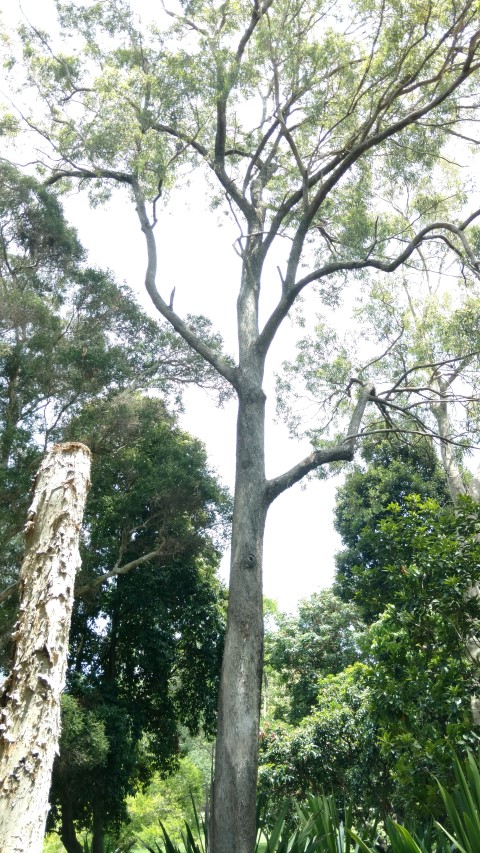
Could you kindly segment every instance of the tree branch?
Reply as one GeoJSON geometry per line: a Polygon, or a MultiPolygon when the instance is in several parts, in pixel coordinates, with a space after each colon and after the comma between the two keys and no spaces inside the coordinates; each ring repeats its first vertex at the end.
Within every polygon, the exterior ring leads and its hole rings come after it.
{"type": "Polygon", "coordinates": [[[145,278],[145,285],[148,293],[158,311],[164,316],[187,343],[212,366],[238,391],[237,369],[223,359],[198,337],[193,331],[173,310],[163,299],[157,289],[156,283],[157,257],[156,245],[153,233],[153,228],[147,215],[145,201],[137,182],[131,181],[136,203],[136,208],[140,223],[146,239],[148,260],[145,278]]]}
{"type": "Polygon", "coordinates": [[[72,177],[83,179],[93,179],[104,178],[128,184],[132,187],[136,203],[136,208],[140,223],[146,239],[148,260],[145,281],[146,288],[156,308],[171,324],[187,343],[225,378],[233,387],[237,390],[237,380],[236,369],[216,353],[196,335],[190,327],[173,311],[172,307],[165,302],[159,293],[156,286],[157,255],[152,226],[147,215],[145,201],[137,181],[132,175],[105,169],[92,170],[86,169],[63,169],[54,172],[45,182],[47,186],[52,185],[65,178],[72,177]]]}
{"type": "Polygon", "coordinates": [[[75,590],[75,596],[82,596],[100,586],[108,580],[109,578],[125,574],[137,567],[157,557],[162,553],[160,548],[157,549],[142,556],[122,566],[114,568],[112,571],[104,573],[87,584],[75,590]]]}
{"type": "Polygon", "coordinates": [[[385,395],[385,400],[388,400],[399,388],[409,375],[417,371],[433,368],[437,371],[439,367],[442,367],[448,365],[461,363],[480,354],[480,351],[475,350],[463,355],[441,360],[442,361],[420,363],[405,370],[396,381],[394,385],[384,393],[385,395]]]}
{"type": "Polygon", "coordinates": [[[4,589],[0,594],[0,603],[6,600],[12,596],[20,587],[20,583],[21,582],[17,581],[4,589]]]}
{"type": "Polygon", "coordinates": [[[239,65],[246,47],[256,27],[261,19],[266,13],[272,4],[274,0],[267,0],[260,6],[258,0],[254,0],[250,21],[238,45],[236,53],[236,61],[239,65]]]}
{"type": "Polygon", "coordinates": [[[44,181],[44,186],[51,186],[60,181],[69,177],[81,179],[99,179],[103,178],[130,185],[133,183],[133,177],[129,174],[117,171],[105,169],[94,170],[90,169],[79,168],[77,169],[65,169],[53,170],[52,175],[44,181]]]}
{"type": "MultiPolygon", "coordinates": [[[[480,62],[475,62],[480,38],[480,30],[477,30],[470,39],[466,55],[460,71],[449,85],[427,102],[413,110],[383,129],[375,131],[371,136],[362,135],[358,142],[350,140],[350,147],[346,147],[334,157],[332,161],[308,179],[309,190],[330,173],[330,178],[322,183],[308,210],[304,215],[296,236],[296,245],[292,250],[291,262],[296,270],[306,234],[319,208],[328,194],[353,164],[364,154],[425,116],[439,106],[453,94],[480,66],[480,62]],[[298,258],[295,264],[295,258],[298,254],[298,258]]],[[[265,254],[273,241],[285,217],[305,197],[303,187],[291,195],[283,204],[273,218],[269,234],[264,243],[265,254]]],[[[381,114],[385,114],[392,105],[403,93],[403,87],[398,87],[395,93],[395,97],[391,97],[387,103],[379,105],[379,110],[375,117],[378,126],[381,114]]],[[[444,76],[448,72],[445,67],[444,76]]]]}
{"type": "Polygon", "coordinates": [[[373,386],[364,386],[362,382],[362,389],[350,421],[346,436],[342,442],[335,447],[318,449],[302,460],[288,471],[278,477],[268,481],[266,485],[266,500],[268,506],[283,492],[299,481],[310,472],[326,464],[337,461],[352,461],[355,451],[366,406],[376,393],[373,386]]]}
{"type": "MultiPolygon", "coordinates": [[[[403,251],[396,258],[387,261],[368,257],[362,260],[354,261],[337,261],[328,263],[304,277],[290,287],[285,286],[280,299],[260,334],[257,345],[261,353],[265,355],[281,323],[288,313],[296,298],[307,285],[314,281],[318,281],[326,276],[341,272],[355,271],[368,268],[377,269],[384,272],[393,272],[407,260],[422,242],[434,231],[447,230],[459,238],[467,255],[469,267],[480,276],[480,262],[475,258],[464,233],[464,228],[480,215],[480,208],[470,216],[459,227],[447,222],[435,222],[425,227],[411,240],[403,251]]],[[[432,237],[439,239],[444,239],[443,235],[437,234],[432,237]]],[[[463,257],[458,249],[451,246],[459,256],[463,257]]]]}

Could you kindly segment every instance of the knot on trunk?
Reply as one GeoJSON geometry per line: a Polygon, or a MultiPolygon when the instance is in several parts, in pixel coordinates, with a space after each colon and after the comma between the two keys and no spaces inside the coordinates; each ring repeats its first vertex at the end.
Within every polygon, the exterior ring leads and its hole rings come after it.
{"type": "Polygon", "coordinates": [[[249,569],[255,569],[257,566],[257,558],[255,554],[249,551],[244,554],[242,561],[242,568],[249,569]]]}

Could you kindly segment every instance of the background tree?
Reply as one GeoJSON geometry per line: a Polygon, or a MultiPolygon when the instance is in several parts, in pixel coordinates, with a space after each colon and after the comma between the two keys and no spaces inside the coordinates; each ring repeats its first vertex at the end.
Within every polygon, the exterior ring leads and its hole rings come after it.
{"type": "Polygon", "coordinates": [[[95,765],[76,758],[78,748],[65,720],[64,747],[54,769],[51,826],[56,826],[69,853],[79,851],[76,830],[89,829],[95,853],[102,852],[106,830],[115,836],[126,817],[126,797],[150,780],[155,771],[169,772],[176,764],[179,752],[179,725],[211,733],[214,727],[224,624],[222,593],[216,575],[220,554],[218,547],[229,519],[229,501],[208,469],[203,445],[178,428],[161,400],[128,393],[86,407],[69,426],[69,435],[83,435],[93,452],[92,488],[85,516],[82,571],[77,580],[77,598],[72,624],[67,691],[83,712],[99,722],[108,743],[108,752],[99,751],[95,765]]]}
{"type": "MultiPolygon", "coordinates": [[[[471,698],[479,689],[476,660],[468,657],[466,640],[480,616],[478,600],[465,594],[478,580],[478,503],[463,497],[455,508],[450,502],[441,507],[435,499],[401,494],[401,502],[382,505],[382,487],[409,480],[399,478],[400,466],[398,462],[391,481],[378,480],[377,472],[353,472],[342,494],[343,508],[347,516],[347,496],[351,497],[350,518],[354,517],[361,476],[365,479],[365,495],[377,494],[374,527],[359,528],[368,545],[371,561],[362,574],[360,564],[355,567],[356,594],[372,624],[360,634],[353,629],[359,622],[358,610],[350,604],[346,607],[329,590],[302,603],[299,618],[277,616],[279,631],[267,635],[269,685],[273,684],[274,700],[262,721],[260,740],[260,796],[271,815],[282,797],[303,798],[307,792],[331,791],[341,805],[353,801],[361,823],[372,807],[404,819],[424,821],[429,815],[441,813],[442,803],[434,776],[449,784],[453,783],[452,746],[460,753],[477,742],[478,733],[471,716],[471,698]],[[324,637],[326,603],[332,610],[329,620],[338,630],[324,637]],[[359,662],[343,668],[350,655],[359,662]],[[279,679],[284,689],[275,691],[275,680],[279,679]],[[376,585],[384,577],[385,581],[378,592],[376,585]]],[[[366,521],[361,510],[359,522],[366,521]]]]}
{"type": "Polygon", "coordinates": [[[397,579],[390,585],[390,601],[368,633],[368,654],[372,662],[369,678],[372,705],[378,718],[380,744],[383,757],[389,766],[393,785],[392,800],[398,815],[429,814],[440,806],[437,786],[430,774],[451,781],[451,745],[460,750],[478,741],[478,731],[472,722],[471,696],[478,696],[479,685],[476,661],[467,655],[466,641],[480,617],[478,598],[465,595],[479,580],[478,504],[467,498],[462,499],[459,506],[442,508],[432,499],[423,500],[411,495],[405,508],[392,503],[388,517],[379,522],[378,551],[384,574],[397,579]]]}
{"type": "MultiPolygon", "coordinates": [[[[64,849],[81,853],[83,847],[76,837],[74,819],[74,803],[80,804],[85,798],[85,787],[89,784],[89,780],[98,773],[98,767],[104,767],[107,762],[110,745],[105,730],[105,722],[95,709],[87,709],[72,695],[64,693],[61,698],[62,713],[59,751],[54,767],[52,796],[58,788],[62,791],[62,801],[65,817],[61,824],[59,833],[64,849]],[[80,783],[77,791],[74,787],[77,781],[80,783]]],[[[54,802],[52,810],[49,815],[48,825],[55,824],[58,806],[54,802]]]]}
{"type": "Polygon", "coordinates": [[[391,788],[388,765],[380,753],[376,715],[370,704],[370,694],[364,664],[357,663],[334,675],[318,676],[316,701],[306,716],[295,725],[276,720],[263,720],[260,732],[259,799],[267,816],[275,818],[278,813],[278,803],[286,799],[303,800],[308,793],[318,794],[323,793],[333,794],[340,807],[354,805],[359,823],[366,821],[371,809],[388,811],[391,788]]]}
{"type": "MultiPolygon", "coordinates": [[[[438,269],[429,270],[425,257],[423,276],[420,268],[410,264],[399,281],[393,282],[384,276],[362,285],[369,298],[358,302],[351,328],[346,333],[329,327],[325,317],[319,317],[313,334],[301,339],[296,360],[284,365],[285,375],[279,382],[282,393],[282,407],[294,429],[299,425],[298,402],[306,395],[312,405],[323,405],[329,401],[327,394],[342,391],[352,375],[360,378],[367,373],[376,386],[376,418],[370,410],[369,422],[363,431],[374,436],[405,436],[412,442],[421,434],[431,435],[444,469],[452,501],[466,493],[478,500],[480,493],[479,481],[468,469],[468,458],[478,434],[479,321],[480,295],[478,277],[468,275],[465,269],[452,268],[449,257],[441,249],[437,254],[438,269]],[[361,350],[350,342],[360,333],[364,344],[361,350]],[[331,351],[334,357],[326,364],[325,351],[331,351]]],[[[424,185],[421,180],[417,193],[405,200],[405,210],[397,209],[398,225],[407,228],[409,219],[415,217],[426,203],[424,185]]],[[[322,425],[316,423],[308,434],[317,443],[322,437],[322,425]]],[[[463,195],[457,186],[451,189],[459,204],[463,203],[463,195]]],[[[478,242],[477,228],[472,230],[473,243],[478,242]]],[[[438,207],[439,199],[434,196],[429,202],[438,207]]]]}
{"type": "MultiPolygon", "coordinates": [[[[0,666],[8,668],[9,636],[19,603],[11,588],[17,582],[23,546],[23,531],[32,480],[46,446],[61,438],[68,420],[90,401],[128,389],[154,387],[178,405],[184,383],[193,382],[211,389],[221,396],[226,391],[217,374],[204,368],[204,362],[139,308],[127,287],[116,284],[111,276],[85,265],[85,254],[72,228],[67,224],[57,198],[42,185],[7,164],[0,163],[0,292],[0,544],[2,552],[1,592],[9,596],[0,616],[0,666]]],[[[208,337],[210,324],[203,318],[191,318],[208,337]]],[[[212,346],[221,347],[220,338],[210,335],[212,346]]]]}
{"type": "MultiPolygon", "coordinates": [[[[181,618],[157,607],[157,619],[163,612],[166,643],[174,641],[168,633],[178,631],[176,656],[184,656],[189,675],[176,685],[175,713],[158,726],[159,736],[170,726],[155,760],[136,752],[144,727],[139,713],[134,724],[122,707],[108,709],[101,696],[83,711],[105,729],[118,750],[96,751],[97,775],[111,773],[110,800],[105,821],[118,821],[124,813],[123,799],[141,777],[145,781],[157,766],[168,767],[176,750],[176,714],[194,728],[202,711],[207,729],[212,726],[222,619],[216,603],[220,591],[213,578],[219,552],[208,531],[216,525],[217,504],[223,514],[228,511],[223,492],[206,471],[204,453],[199,444],[178,430],[164,403],[134,397],[134,389],[154,386],[178,406],[183,383],[196,382],[222,397],[226,388],[195,354],[143,313],[125,286],[118,286],[110,276],[85,266],[84,252],[53,194],[32,179],[3,163],[0,217],[2,307],[0,311],[1,337],[0,392],[0,434],[4,453],[0,476],[1,531],[3,554],[1,578],[7,605],[2,608],[2,660],[8,669],[10,631],[16,617],[16,596],[11,594],[18,576],[31,477],[46,445],[67,433],[71,440],[79,430],[103,459],[104,488],[113,492],[97,498],[96,524],[84,531],[84,560],[92,547],[102,549],[105,568],[124,570],[123,554],[131,554],[130,564],[142,566],[147,558],[169,559],[170,595],[192,595],[191,603],[184,605],[185,619],[192,619],[189,629],[181,618]],[[149,426],[160,444],[153,460],[146,435],[138,435],[149,426]],[[126,505],[114,502],[120,485],[130,490],[126,505]],[[108,529],[115,512],[124,513],[122,529],[108,529]],[[177,574],[175,594],[170,579],[177,574]],[[182,469],[191,479],[179,480],[182,469]],[[124,442],[124,453],[119,455],[118,444],[124,442]],[[143,476],[143,493],[137,484],[143,476]]],[[[62,758],[55,771],[54,790],[61,790],[61,831],[68,849],[79,850],[73,825],[92,826],[92,765],[67,749],[76,727],[69,734],[70,714],[67,718],[62,758]]],[[[93,636],[92,620],[108,618],[98,589],[89,592],[83,618],[93,636]]],[[[170,709],[165,703],[166,676],[144,703],[159,720],[170,709]]],[[[96,816],[95,846],[98,851],[103,843],[103,822],[96,816]]],[[[191,319],[208,337],[210,324],[201,317],[191,319]]],[[[84,569],[85,583],[91,582],[99,566],[84,569]]],[[[221,347],[220,339],[210,335],[213,347],[221,347]]],[[[151,661],[159,649],[151,642],[151,661]]],[[[133,678],[135,667],[132,660],[128,674],[133,678]]],[[[96,789],[98,808],[102,806],[96,789]]]]}
{"type": "Polygon", "coordinates": [[[250,853],[255,837],[255,790],[262,654],[262,541],[267,508],[280,493],[318,466],[337,460],[351,460],[367,400],[374,396],[368,375],[360,379],[362,390],[357,406],[349,406],[345,391],[340,395],[349,424],[332,446],[315,451],[291,470],[266,482],[264,458],[265,395],[262,387],[266,356],[278,329],[303,289],[316,282],[330,295],[347,275],[364,270],[395,271],[433,240],[443,240],[475,272],[479,266],[465,234],[475,214],[446,221],[427,208],[412,225],[413,234],[400,230],[384,199],[407,195],[421,177],[431,182],[448,132],[462,133],[464,119],[472,116],[475,75],[479,68],[478,0],[423,7],[361,2],[336,10],[312,0],[266,2],[216,8],[205,2],[188,3],[173,19],[172,26],[141,30],[129,7],[117,0],[98,6],[57,5],[63,31],[61,49],[49,44],[47,34],[28,26],[23,29],[25,74],[40,110],[28,109],[28,124],[52,144],[42,159],[51,185],[69,178],[88,183],[101,194],[114,183],[127,190],[137,212],[148,252],[146,287],[156,307],[190,346],[227,380],[238,395],[237,465],[228,623],[220,694],[212,833],[213,853],[235,850],[250,853]],[[212,201],[226,202],[238,224],[242,271],[238,294],[238,365],[222,358],[156,288],[157,254],[154,233],[160,197],[193,167],[213,180],[212,201]],[[260,328],[260,291],[272,247],[281,242],[279,300],[260,328]],[[74,34],[75,48],[67,41],[74,34]]]}
{"type": "Polygon", "coordinates": [[[353,605],[342,602],[327,588],[299,603],[298,615],[292,616],[281,614],[276,617],[277,628],[266,635],[266,663],[287,690],[288,704],[286,709],[277,708],[274,714],[287,719],[291,723],[297,723],[309,714],[313,706],[318,704],[319,679],[331,675],[336,675],[361,658],[359,642],[363,627],[357,608],[353,605]]]}
{"type": "MultiPolygon", "coordinates": [[[[336,556],[335,590],[344,601],[354,602],[367,622],[375,621],[392,598],[402,579],[385,571],[384,563],[384,538],[380,531],[380,523],[390,515],[390,505],[394,503],[406,510],[408,496],[415,493],[424,499],[431,498],[443,506],[450,503],[446,477],[430,441],[421,439],[407,445],[394,436],[379,442],[369,441],[362,444],[362,456],[366,463],[363,468],[359,464],[346,474],[344,485],[338,489],[335,510],[335,527],[341,537],[344,547],[336,556]]],[[[405,542],[404,562],[408,561],[408,543],[405,542]]]]}
{"type": "Polygon", "coordinates": [[[468,594],[477,577],[476,528],[478,521],[478,504],[465,500],[455,507],[451,500],[448,479],[431,444],[422,440],[410,446],[392,450],[399,439],[393,438],[378,445],[365,447],[366,467],[350,471],[337,495],[336,524],[346,548],[337,555],[336,591],[347,601],[355,601],[370,626],[365,651],[372,667],[369,681],[372,705],[379,725],[381,752],[391,772],[392,800],[401,815],[404,807],[424,813],[438,805],[436,786],[431,784],[429,773],[448,774],[450,763],[449,741],[461,750],[473,735],[469,699],[478,692],[478,672],[466,642],[478,623],[478,600],[468,594]]]}
{"type": "Polygon", "coordinates": [[[341,602],[330,589],[326,589],[301,602],[296,617],[277,612],[275,627],[266,631],[266,673],[268,680],[268,703],[261,722],[260,737],[259,798],[266,815],[275,818],[279,803],[285,799],[303,799],[307,793],[332,792],[341,808],[348,802],[355,803],[359,820],[363,820],[371,806],[386,808],[389,794],[388,768],[380,758],[375,713],[370,705],[366,666],[361,662],[364,627],[355,604],[341,602]],[[375,795],[381,789],[382,797],[375,795]]]}
{"type": "Polygon", "coordinates": [[[399,334],[396,343],[379,365],[379,380],[383,385],[386,371],[396,379],[381,396],[400,411],[413,413],[417,429],[431,432],[435,436],[452,500],[456,501],[459,495],[469,494],[477,500],[480,495],[478,482],[465,467],[469,443],[475,443],[478,432],[478,383],[480,340],[479,318],[480,296],[478,281],[461,275],[457,279],[445,262],[439,277],[426,274],[420,282],[404,280],[399,294],[394,294],[386,281],[372,288],[369,316],[364,318],[374,336],[377,329],[377,338],[399,334]]]}

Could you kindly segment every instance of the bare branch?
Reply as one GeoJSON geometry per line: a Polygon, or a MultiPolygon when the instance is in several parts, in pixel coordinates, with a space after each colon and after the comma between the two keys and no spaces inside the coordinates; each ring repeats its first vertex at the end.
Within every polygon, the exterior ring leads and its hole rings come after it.
{"type": "Polygon", "coordinates": [[[280,494],[305,477],[308,473],[326,464],[337,461],[352,461],[355,451],[366,406],[375,394],[375,389],[371,386],[364,386],[363,383],[358,383],[363,386],[350,421],[346,436],[340,444],[334,447],[319,449],[313,452],[288,471],[278,477],[268,481],[266,485],[266,495],[267,505],[271,504],[280,494]]]}
{"type": "Polygon", "coordinates": [[[9,599],[20,587],[20,583],[21,582],[17,581],[4,589],[0,594],[0,603],[4,601],[9,599]]]}
{"type": "Polygon", "coordinates": [[[396,392],[409,375],[417,371],[432,368],[436,371],[441,367],[450,364],[457,364],[460,362],[468,361],[475,356],[480,354],[480,351],[473,351],[466,354],[439,361],[421,363],[413,366],[405,370],[394,384],[385,394],[386,401],[392,394],[396,392]]]}
{"type": "Polygon", "coordinates": [[[385,357],[396,345],[402,337],[405,331],[405,327],[402,321],[402,327],[400,332],[397,336],[387,347],[380,355],[374,358],[360,369],[360,373],[364,373],[367,369],[385,358],[385,357]]]}
{"type": "Polygon", "coordinates": [[[153,233],[153,227],[150,222],[146,210],[145,201],[137,182],[133,181],[132,186],[136,202],[136,208],[142,230],[146,238],[148,260],[145,281],[146,288],[155,306],[190,346],[210,364],[237,390],[237,370],[215,352],[203,341],[193,331],[173,310],[161,296],[156,286],[157,256],[156,245],[153,233]]]}
{"type": "MultiPolygon", "coordinates": [[[[391,260],[367,257],[357,261],[337,261],[328,263],[314,271],[290,286],[285,286],[280,299],[265,325],[259,337],[258,344],[259,351],[265,355],[281,323],[288,313],[299,293],[311,282],[318,281],[327,276],[342,272],[355,271],[370,268],[390,273],[394,271],[410,258],[413,253],[425,239],[440,239],[445,240],[445,236],[441,234],[432,234],[432,232],[446,230],[452,233],[459,238],[467,255],[469,267],[478,275],[480,274],[480,262],[476,259],[464,233],[465,227],[480,215],[480,210],[476,210],[460,227],[447,222],[435,222],[425,227],[416,235],[412,239],[401,253],[391,260]]],[[[455,253],[465,260],[460,251],[449,240],[449,245],[455,253]]]]}
{"type": "Polygon", "coordinates": [[[94,170],[90,169],[79,168],[77,169],[63,169],[53,170],[52,174],[44,183],[45,186],[51,186],[66,178],[91,179],[108,179],[127,184],[132,185],[133,179],[129,174],[117,171],[105,169],[94,170]]]}
{"type": "Polygon", "coordinates": [[[169,304],[164,301],[157,289],[156,282],[157,257],[155,240],[153,234],[153,226],[149,220],[144,199],[137,181],[133,176],[123,173],[105,169],[93,170],[84,169],[72,170],[65,170],[61,169],[54,173],[44,184],[51,185],[67,177],[74,177],[82,179],[92,179],[105,178],[129,184],[132,188],[135,197],[137,214],[146,239],[148,260],[145,281],[146,288],[156,308],[171,324],[190,346],[210,364],[236,389],[237,385],[235,368],[216,353],[203,341],[192,330],[173,310],[169,304]]]}

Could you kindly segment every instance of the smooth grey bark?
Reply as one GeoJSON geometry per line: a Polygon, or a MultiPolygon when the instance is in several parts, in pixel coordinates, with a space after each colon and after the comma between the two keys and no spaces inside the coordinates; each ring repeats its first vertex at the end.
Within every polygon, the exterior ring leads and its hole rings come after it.
{"type": "Polygon", "coordinates": [[[13,636],[15,643],[13,667],[3,686],[0,698],[0,850],[5,853],[40,853],[42,849],[53,763],[60,732],[60,696],[64,686],[75,576],[80,564],[79,539],[84,507],[90,481],[90,451],[81,443],[56,445],[41,463],[26,527],[26,548],[20,576],[21,595],[19,619],[13,636]]]}
{"type": "Polygon", "coordinates": [[[447,479],[447,483],[451,498],[454,503],[458,500],[459,496],[467,494],[467,490],[460,470],[455,457],[454,447],[451,442],[455,434],[450,420],[446,395],[449,388],[449,384],[440,382],[438,379],[435,384],[438,390],[439,402],[432,405],[431,409],[437,423],[438,433],[440,437],[440,449],[442,462],[447,479]]]}
{"type": "Polygon", "coordinates": [[[218,853],[253,850],[252,841],[255,837],[255,809],[257,770],[257,743],[259,726],[263,659],[262,564],[263,536],[267,509],[263,438],[265,397],[261,389],[253,389],[239,398],[237,445],[237,468],[232,537],[232,549],[227,630],[222,668],[217,731],[211,834],[211,849],[218,853]]]}

